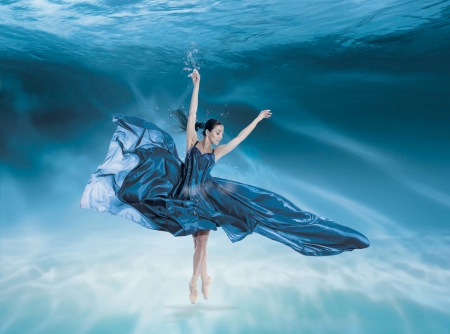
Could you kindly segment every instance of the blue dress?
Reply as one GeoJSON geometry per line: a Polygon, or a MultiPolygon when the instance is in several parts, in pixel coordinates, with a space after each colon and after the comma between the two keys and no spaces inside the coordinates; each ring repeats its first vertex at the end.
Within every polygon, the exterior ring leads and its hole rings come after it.
{"type": "Polygon", "coordinates": [[[118,125],[111,141],[106,160],[91,177],[81,199],[81,207],[122,216],[150,229],[168,232],[175,236],[186,236],[201,230],[216,230],[220,226],[232,242],[240,241],[251,233],[257,233],[286,245],[304,255],[315,256],[334,255],[346,251],[369,247],[369,241],[364,235],[350,228],[338,224],[328,219],[302,210],[285,198],[275,193],[254,186],[210,176],[215,163],[214,153],[202,154],[195,145],[187,152],[184,164],[180,159],[172,137],[152,123],[135,117],[120,115],[115,115],[113,121],[118,125]]]}

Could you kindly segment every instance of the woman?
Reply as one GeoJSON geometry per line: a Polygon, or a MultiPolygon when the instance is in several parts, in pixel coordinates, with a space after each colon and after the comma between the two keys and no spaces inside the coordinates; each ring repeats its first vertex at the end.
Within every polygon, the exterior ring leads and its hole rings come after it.
{"type": "MultiPolygon", "coordinates": [[[[186,138],[187,142],[186,153],[195,147],[202,155],[210,153],[214,154],[215,163],[224,155],[230,152],[249,135],[260,121],[271,116],[270,110],[263,110],[256,119],[237,136],[227,144],[216,147],[216,149],[212,149],[212,144],[219,145],[223,135],[224,127],[218,120],[212,119],[208,120],[206,124],[200,123],[196,123],[196,115],[198,104],[198,97],[200,80],[200,76],[197,70],[194,70],[191,76],[194,84],[186,130],[186,138]],[[197,131],[200,128],[204,128],[203,133],[203,139],[198,142],[197,131]]],[[[191,302],[195,304],[198,294],[196,287],[196,282],[201,270],[202,290],[202,294],[206,300],[209,296],[209,285],[212,280],[207,274],[207,252],[206,248],[210,230],[199,230],[193,234],[194,244],[193,275],[189,285],[191,302]]],[[[185,115],[181,112],[175,115],[182,118],[185,115]]]]}
{"type": "Polygon", "coordinates": [[[194,241],[193,274],[189,284],[191,302],[195,304],[198,298],[197,282],[199,275],[202,280],[202,292],[205,299],[209,298],[209,286],[211,279],[207,272],[207,243],[210,230],[216,230],[219,225],[232,242],[236,242],[255,232],[286,245],[304,255],[316,256],[333,255],[370,246],[368,239],[357,231],[300,209],[285,198],[272,192],[245,184],[213,177],[209,175],[216,161],[231,151],[249,135],[260,121],[271,116],[270,110],[263,110],[255,120],[227,144],[212,148],[212,144],[219,145],[225,128],[218,120],[210,119],[205,124],[196,122],[200,76],[196,70],[191,75],[194,85],[188,118],[181,112],[177,113],[186,129],[186,158],[183,163],[178,156],[173,138],[168,134],[151,123],[134,117],[118,115],[113,120],[119,125],[112,139],[106,160],[91,177],[81,200],[82,207],[123,216],[150,229],[165,231],[177,236],[192,235],[194,241]],[[204,128],[203,137],[199,142],[197,135],[197,128],[204,128]]]}

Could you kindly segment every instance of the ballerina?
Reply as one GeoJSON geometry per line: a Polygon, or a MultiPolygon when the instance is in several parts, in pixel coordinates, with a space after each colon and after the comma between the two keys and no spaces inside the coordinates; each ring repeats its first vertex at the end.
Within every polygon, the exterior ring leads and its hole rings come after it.
{"type": "MultiPolygon", "coordinates": [[[[265,118],[269,118],[272,114],[269,110],[263,110],[255,120],[248,126],[236,137],[227,144],[218,146],[212,150],[212,144],[217,145],[221,142],[224,131],[224,126],[217,119],[211,119],[204,123],[197,123],[196,115],[198,104],[198,98],[200,79],[200,73],[195,69],[191,75],[194,86],[187,122],[186,131],[186,139],[187,141],[186,152],[189,152],[194,147],[199,150],[202,155],[207,154],[214,154],[214,159],[216,163],[221,157],[230,152],[244,140],[253,130],[260,121],[265,118]],[[197,129],[203,129],[203,139],[199,141],[197,135],[197,129]]],[[[193,271],[193,275],[189,285],[191,302],[195,304],[198,294],[196,286],[199,273],[201,275],[202,285],[202,293],[205,299],[209,299],[209,286],[212,279],[207,273],[207,243],[210,230],[199,230],[193,234],[194,244],[193,271]]],[[[179,112],[175,115],[181,119],[181,124],[184,125],[184,112],[179,112]]]]}
{"type": "Polygon", "coordinates": [[[106,160],[91,177],[81,198],[81,207],[122,216],[150,229],[168,232],[175,236],[192,235],[194,243],[193,272],[189,285],[191,303],[196,303],[198,298],[197,282],[200,275],[202,282],[202,294],[205,299],[209,298],[209,286],[212,280],[207,271],[207,243],[210,231],[221,227],[232,242],[238,242],[251,233],[257,233],[286,245],[303,255],[314,256],[335,255],[347,251],[369,247],[369,240],[362,234],[348,227],[338,224],[331,220],[302,210],[285,198],[273,192],[245,184],[210,176],[211,171],[217,161],[235,148],[252,132],[259,122],[272,116],[271,110],[264,110],[237,136],[226,144],[220,145],[224,131],[223,123],[215,119],[210,119],[205,123],[196,123],[200,75],[195,69],[190,75],[194,84],[188,118],[181,111],[175,114],[186,129],[186,157],[183,163],[179,157],[172,137],[152,123],[135,117],[116,115],[113,120],[119,125],[112,138],[106,160]],[[197,130],[202,129],[203,138],[198,141],[197,130]]]}

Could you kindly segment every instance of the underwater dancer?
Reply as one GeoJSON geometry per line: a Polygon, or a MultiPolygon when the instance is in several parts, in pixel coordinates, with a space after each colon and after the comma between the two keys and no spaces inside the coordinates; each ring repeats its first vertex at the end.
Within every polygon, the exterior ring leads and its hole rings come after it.
{"type": "Polygon", "coordinates": [[[207,271],[207,244],[210,231],[221,227],[233,243],[239,241],[254,232],[286,245],[305,256],[326,256],[368,247],[370,242],[364,235],[348,227],[338,224],[331,220],[302,210],[285,198],[273,192],[245,184],[211,176],[211,171],[217,161],[235,148],[252,132],[259,122],[272,115],[270,110],[264,110],[237,136],[225,144],[220,145],[224,131],[224,125],[216,119],[210,119],[205,123],[196,123],[200,75],[195,69],[190,75],[194,84],[188,118],[181,111],[174,113],[186,133],[186,157],[183,163],[179,157],[172,137],[152,123],[132,116],[116,115],[113,120],[119,125],[112,138],[106,160],[91,177],[81,200],[81,207],[122,216],[150,229],[168,232],[175,236],[192,235],[194,243],[193,272],[189,285],[191,303],[196,303],[198,298],[197,280],[201,277],[203,298],[209,299],[209,286],[212,280],[207,271]],[[200,141],[196,133],[201,128],[203,136],[200,141]]]}
{"type": "MultiPolygon", "coordinates": [[[[262,111],[258,117],[235,138],[225,145],[218,146],[212,150],[212,144],[217,145],[221,142],[224,130],[222,123],[215,119],[211,119],[204,123],[197,123],[196,115],[198,104],[198,98],[200,79],[200,75],[196,69],[191,75],[194,86],[186,127],[186,138],[187,142],[186,153],[195,147],[203,155],[208,154],[212,154],[215,161],[216,162],[224,155],[230,152],[249,135],[256,126],[258,122],[265,118],[269,118],[272,115],[269,109],[262,111]],[[203,136],[202,140],[198,141],[197,132],[198,129],[204,129],[202,132],[203,136]]],[[[195,303],[198,295],[197,286],[197,280],[199,275],[201,275],[202,287],[202,294],[206,300],[209,296],[209,285],[212,280],[207,273],[207,250],[206,248],[210,230],[199,230],[193,234],[194,244],[193,271],[193,275],[189,285],[191,302],[195,303]]],[[[180,111],[175,113],[182,127],[186,122],[184,113],[180,111]]]]}

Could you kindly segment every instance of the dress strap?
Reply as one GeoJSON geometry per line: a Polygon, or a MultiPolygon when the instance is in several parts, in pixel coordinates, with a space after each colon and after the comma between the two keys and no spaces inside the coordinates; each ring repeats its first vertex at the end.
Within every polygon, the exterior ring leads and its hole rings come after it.
{"type": "Polygon", "coordinates": [[[214,149],[212,149],[212,153],[214,154],[214,149]]]}
{"type": "Polygon", "coordinates": [[[197,145],[198,141],[194,144],[194,147],[197,145]]]}

